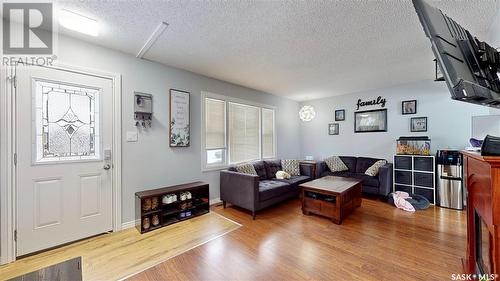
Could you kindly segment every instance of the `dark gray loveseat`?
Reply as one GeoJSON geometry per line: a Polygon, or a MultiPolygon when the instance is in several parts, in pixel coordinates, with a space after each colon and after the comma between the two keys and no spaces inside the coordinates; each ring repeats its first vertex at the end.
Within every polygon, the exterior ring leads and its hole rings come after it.
{"type": "Polygon", "coordinates": [[[380,168],[378,175],[374,177],[366,175],[365,171],[377,161],[382,159],[367,158],[365,157],[358,157],[340,156],[340,158],[348,168],[348,171],[336,172],[332,172],[323,160],[318,163],[317,174],[318,177],[322,177],[330,175],[344,177],[356,178],[362,180],[363,190],[364,193],[386,196],[392,191],[393,177],[393,168],[391,163],[388,163],[380,168]]]}
{"type": "Polygon", "coordinates": [[[259,161],[252,163],[258,175],[254,175],[237,172],[233,166],[228,169],[220,172],[220,197],[225,208],[227,202],[251,211],[254,220],[257,211],[276,204],[290,198],[298,196],[300,190],[297,185],[312,180],[312,165],[300,165],[300,176],[293,176],[287,180],[275,178],[276,171],[282,170],[280,160],[274,160],[270,161],[259,161]]]}

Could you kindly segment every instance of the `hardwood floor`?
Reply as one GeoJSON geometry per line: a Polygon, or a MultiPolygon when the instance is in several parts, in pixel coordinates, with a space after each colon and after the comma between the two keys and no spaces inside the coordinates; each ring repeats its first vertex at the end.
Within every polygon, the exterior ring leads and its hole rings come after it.
{"type": "Polygon", "coordinates": [[[466,218],[464,212],[434,207],[414,213],[407,213],[382,202],[364,198],[362,206],[343,221],[342,225],[333,224],[330,220],[315,216],[302,216],[299,200],[293,200],[258,213],[256,221],[252,221],[248,212],[231,207],[224,209],[215,206],[215,211],[242,224],[241,228],[134,276],[129,280],[283,280],[287,279],[342,280],[450,280],[452,273],[462,273],[461,258],[465,255],[466,235],[466,218]]]}
{"type": "Polygon", "coordinates": [[[134,228],[98,236],[51,250],[23,258],[15,262],[0,267],[0,280],[5,280],[80,256],[82,257],[82,270],[83,280],[117,280],[134,274],[208,241],[240,227],[239,225],[216,214],[210,213],[205,215],[165,227],[142,235],[134,228]]]}

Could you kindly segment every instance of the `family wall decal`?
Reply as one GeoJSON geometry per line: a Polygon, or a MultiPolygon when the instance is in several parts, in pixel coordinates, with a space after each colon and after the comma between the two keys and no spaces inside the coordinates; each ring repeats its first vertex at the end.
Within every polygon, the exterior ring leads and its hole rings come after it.
{"type": "Polygon", "coordinates": [[[357,110],[361,109],[360,108],[360,107],[376,105],[381,105],[382,108],[384,108],[386,104],[386,99],[381,97],[382,96],[379,96],[375,99],[367,101],[363,101],[362,99],[358,99],[357,104],[357,110]]]}

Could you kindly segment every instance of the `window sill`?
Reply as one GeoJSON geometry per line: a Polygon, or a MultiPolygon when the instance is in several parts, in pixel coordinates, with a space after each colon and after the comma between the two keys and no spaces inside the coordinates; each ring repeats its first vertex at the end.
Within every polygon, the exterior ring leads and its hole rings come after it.
{"type": "Polygon", "coordinates": [[[210,167],[202,168],[201,172],[204,173],[218,171],[224,170],[229,168],[229,166],[218,166],[216,167],[210,167]]]}

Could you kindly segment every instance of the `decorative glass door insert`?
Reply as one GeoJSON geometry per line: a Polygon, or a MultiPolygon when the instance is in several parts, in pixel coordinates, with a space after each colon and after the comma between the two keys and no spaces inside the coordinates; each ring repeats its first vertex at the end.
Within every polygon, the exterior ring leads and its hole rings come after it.
{"type": "Polygon", "coordinates": [[[100,159],[99,118],[99,89],[34,79],[33,84],[33,89],[35,110],[34,111],[36,118],[34,118],[36,154],[35,163],[42,163],[50,161],[67,161],[100,159]]]}

